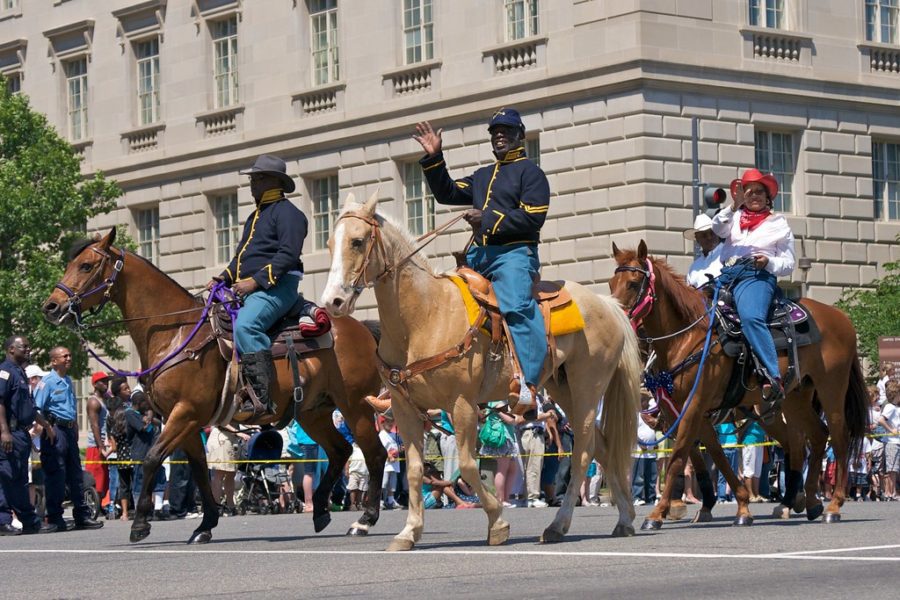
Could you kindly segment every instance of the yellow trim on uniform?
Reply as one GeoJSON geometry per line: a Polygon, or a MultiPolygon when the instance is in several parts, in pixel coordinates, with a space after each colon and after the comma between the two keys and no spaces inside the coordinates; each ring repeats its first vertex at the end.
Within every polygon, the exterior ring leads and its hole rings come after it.
{"type": "Polygon", "coordinates": [[[463,189],[470,187],[468,183],[465,182],[460,180],[458,180],[454,182],[458,188],[463,189]]]}
{"type": "MultiPolygon", "coordinates": [[[[555,336],[567,335],[583,330],[585,326],[584,318],[574,300],[564,305],[552,309],[550,315],[550,332],[555,336]]],[[[444,275],[457,286],[461,294],[466,310],[469,324],[474,325],[481,307],[471,294],[465,281],[457,275],[451,274],[444,275]]],[[[487,318],[477,325],[481,327],[485,325],[487,318]]]]}
{"type": "Polygon", "coordinates": [[[548,212],[549,206],[533,206],[527,205],[521,202],[520,203],[520,207],[528,213],[532,214],[548,212]]]}
{"type": "Polygon", "coordinates": [[[271,263],[269,263],[262,269],[260,270],[267,270],[268,280],[271,285],[275,285],[276,281],[273,275],[272,267],[271,263]]]}
{"type": "Polygon", "coordinates": [[[485,196],[485,201],[482,207],[482,211],[486,210],[487,205],[489,204],[492,187],[499,169],[501,163],[499,161],[495,163],[494,170],[490,179],[485,196]]]}
{"type": "Polygon", "coordinates": [[[258,207],[255,212],[248,237],[244,245],[238,253],[236,264],[236,275],[233,279],[234,284],[242,280],[239,277],[241,271],[240,264],[242,255],[250,243],[255,232],[255,226],[258,220],[259,214],[260,212],[258,207]]]}
{"type": "Polygon", "coordinates": [[[433,170],[431,169],[437,168],[445,164],[444,160],[439,161],[439,162],[429,166],[425,167],[423,167],[423,172],[426,171],[433,170]]]}
{"type": "Polygon", "coordinates": [[[264,192],[259,202],[260,205],[274,202],[283,198],[284,194],[283,190],[279,189],[272,189],[264,192]]]}
{"type": "Polygon", "coordinates": [[[495,234],[500,225],[500,224],[506,215],[496,210],[492,210],[493,213],[499,216],[492,229],[491,232],[492,235],[495,234]]]}
{"type": "Polygon", "coordinates": [[[227,273],[229,278],[233,281],[234,280],[234,276],[230,271],[230,270],[226,265],[225,270],[226,274],[227,273]]]}

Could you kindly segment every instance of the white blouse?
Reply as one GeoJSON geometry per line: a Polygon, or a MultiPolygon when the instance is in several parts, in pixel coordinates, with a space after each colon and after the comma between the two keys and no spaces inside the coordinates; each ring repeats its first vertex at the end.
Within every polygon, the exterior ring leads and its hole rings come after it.
{"type": "Polygon", "coordinates": [[[714,216],[712,229],[714,233],[725,240],[722,245],[721,262],[726,266],[733,257],[738,259],[748,256],[765,256],[770,260],[764,269],[779,277],[787,276],[793,271],[795,264],[794,237],[784,215],[772,213],[753,230],[742,231],[740,225],[740,214],[743,209],[739,209],[736,213],[729,204],[714,216]]]}

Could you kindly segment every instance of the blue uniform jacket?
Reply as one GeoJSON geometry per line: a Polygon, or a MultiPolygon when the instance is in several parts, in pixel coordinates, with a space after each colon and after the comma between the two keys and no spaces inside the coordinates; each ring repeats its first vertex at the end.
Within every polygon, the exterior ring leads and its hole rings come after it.
{"type": "Polygon", "coordinates": [[[304,268],[300,258],[304,241],[307,234],[308,222],[306,216],[288,200],[283,197],[272,201],[261,202],[247,220],[236,254],[220,277],[230,285],[242,280],[252,278],[263,289],[268,289],[274,286],[280,277],[290,272],[302,274],[304,268]]]}
{"type": "Polygon", "coordinates": [[[11,431],[28,429],[34,423],[35,411],[26,376],[22,368],[11,360],[6,358],[0,365],[0,400],[5,408],[7,421],[11,431]]]}
{"type": "Polygon", "coordinates": [[[35,391],[35,406],[45,417],[52,415],[59,419],[73,422],[76,418],[76,407],[77,403],[72,382],[69,376],[60,377],[55,371],[51,371],[48,375],[44,376],[35,391]]]}
{"type": "Polygon", "coordinates": [[[482,246],[527,243],[537,244],[540,240],[540,230],[545,220],[549,206],[549,183],[543,171],[526,157],[524,148],[520,147],[509,151],[503,159],[496,161],[494,165],[478,169],[470,176],[454,181],[450,176],[442,153],[421,159],[420,163],[429,186],[436,200],[441,204],[458,205],[469,205],[484,212],[480,231],[476,233],[475,243],[482,246]]]}

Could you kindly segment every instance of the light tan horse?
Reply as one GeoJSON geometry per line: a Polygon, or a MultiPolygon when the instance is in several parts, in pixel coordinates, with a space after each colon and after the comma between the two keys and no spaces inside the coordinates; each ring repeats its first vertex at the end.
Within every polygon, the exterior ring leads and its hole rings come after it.
{"type": "MultiPolygon", "coordinates": [[[[560,542],[569,529],[577,495],[592,455],[603,465],[620,514],[613,536],[634,535],[634,514],[628,481],[638,413],[640,363],[637,340],[623,310],[615,300],[597,295],[575,282],[564,283],[579,307],[586,325],[583,331],[557,338],[555,378],[546,368],[543,384],[567,414],[574,433],[571,482],[557,515],[541,536],[543,542],[560,542]],[[599,427],[595,421],[600,397],[605,398],[599,427]]],[[[458,288],[451,280],[441,276],[416,254],[411,235],[376,213],[377,198],[373,197],[363,206],[349,197],[329,243],[333,254],[330,273],[321,302],[334,316],[351,314],[361,290],[373,284],[383,331],[378,350],[380,359],[400,373],[413,363],[452,350],[463,341],[469,329],[467,313],[458,288]]],[[[488,336],[477,333],[470,348],[440,365],[411,377],[404,384],[392,386],[384,370],[381,375],[393,394],[393,411],[406,446],[410,500],[406,525],[390,544],[388,550],[410,550],[421,537],[424,525],[422,490],[423,470],[423,420],[426,409],[443,409],[452,416],[458,443],[461,474],[481,498],[488,520],[488,544],[502,544],[509,538],[509,525],[501,518],[502,507],[496,497],[483,488],[476,464],[476,434],[480,404],[507,396],[511,371],[508,357],[496,368],[486,368],[490,343],[488,336]]]]}

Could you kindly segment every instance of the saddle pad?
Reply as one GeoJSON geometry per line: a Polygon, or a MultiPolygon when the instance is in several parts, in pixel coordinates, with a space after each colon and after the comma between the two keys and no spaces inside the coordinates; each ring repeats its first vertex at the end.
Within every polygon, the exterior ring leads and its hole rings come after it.
{"type": "MultiPolygon", "coordinates": [[[[811,314],[807,313],[808,318],[795,326],[797,348],[821,342],[821,334],[817,325],[811,314]]],[[[724,352],[727,356],[736,357],[740,355],[743,350],[745,342],[743,334],[736,336],[723,328],[720,321],[718,328],[719,338],[724,352]]],[[[785,333],[781,327],[770,326],[769,330],[772,335],[777,351],[786,350],[789,346],[785,333]]]]}
{"type": "MultiPolygon", "coordinates": [[[[584,320],[579,308],[574,301],[551,310],[550,333],[555,336],[567,335],[583,330],[585,326],[584,320]]],[[[480,310],[480,306],[470,292],[467,283],[457,275],[447,273],[443,275],[451,280],[458,288],[460,292],[467,311],[469,325],[474,324],[480,310]]]]}

